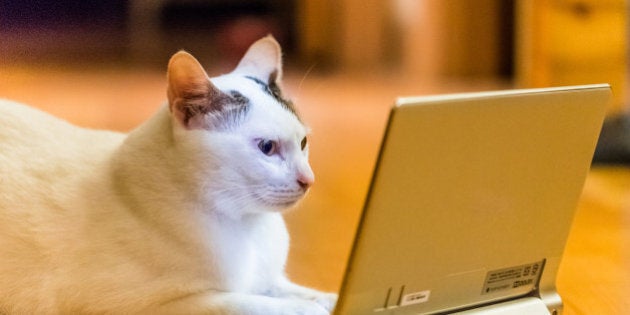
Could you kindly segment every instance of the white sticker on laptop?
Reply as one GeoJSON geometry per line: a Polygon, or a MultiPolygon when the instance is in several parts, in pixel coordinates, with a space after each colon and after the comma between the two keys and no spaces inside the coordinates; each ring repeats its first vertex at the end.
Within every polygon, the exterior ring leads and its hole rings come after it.
{"type": "Polygon", "coordinates": [[[489,271],[486,276],[483,289],[481,294],[490,294],[513,289],[521,289],[524,287],[529,287],[532,291],[537,286],[544,264],[544,260],[539,262],[507,268],[489,271]]]}
{"type": "Polygon", "coordinates": [[[422,303],[427,302],[429,299],[430,294],[430,290],[425,290],[427,291],[423,291],[406,294],[407,295],[402,296],[400,303],[400,306],[405,306],[422,303]]]}

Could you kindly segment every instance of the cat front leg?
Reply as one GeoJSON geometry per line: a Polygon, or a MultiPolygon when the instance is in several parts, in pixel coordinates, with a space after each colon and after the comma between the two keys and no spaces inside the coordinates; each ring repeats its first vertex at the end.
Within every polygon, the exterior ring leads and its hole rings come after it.
{"type": "Polygon", "coordinates": [[[284,277],[282,277],[277,282],[273,289],[271,294],[275,296],[303,299],[303,300],[312,301],[320,305],[331,313],[337,303],[337,294],[323,292],[296,284],[284,277]]]}
{"type": "Polygon", "coordinates": [[[143,314],[198,314],[221,315],[328,315],[331,313],[321,305],[313,301],[287,297],[273,297],[262,295],[258,295],[230,292],[208,292],[206,293],[193,295],[164,303],[146,310],[143,314]]]}

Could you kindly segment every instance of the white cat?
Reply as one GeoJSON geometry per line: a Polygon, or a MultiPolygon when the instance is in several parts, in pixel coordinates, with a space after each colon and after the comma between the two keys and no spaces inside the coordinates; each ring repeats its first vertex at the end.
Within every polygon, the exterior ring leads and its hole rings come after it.
{"type": "Polygon", "coordinates": [[[232,73],[210,79],[195,58],[184,52],[175,53],[168,65],[168,104],[148,121],[127,135],[119,133],[78,128],[44,113],[10,101],[0,101],[0,314],[89,314],[93,313],[200,314],[329,314],[337,297],[290,283],[283,273],[288,249],[288,236],[281,212],[302,198],[314,179],[308,160],[307,130],[297,116],[291,103],[284,99],[278,87],[282,72],[280,47],[272,37],[266,37],[253,44],[232,73]]]}

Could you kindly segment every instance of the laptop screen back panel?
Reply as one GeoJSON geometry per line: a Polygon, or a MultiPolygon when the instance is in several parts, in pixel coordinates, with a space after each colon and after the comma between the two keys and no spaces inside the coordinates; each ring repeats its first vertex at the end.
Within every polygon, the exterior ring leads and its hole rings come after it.
{"type": "Polygon", "coordinates": [[[593,153],[610,93],[609,87],[601,86],[576,87],[566,92],[554,89],[472,94],[399,100],[398,106],[393,109],[347,271],[336,314],[411,314],[441,312],[527,295],[536,289],[554,291],[556,274],[574,212],[593,153]]]}

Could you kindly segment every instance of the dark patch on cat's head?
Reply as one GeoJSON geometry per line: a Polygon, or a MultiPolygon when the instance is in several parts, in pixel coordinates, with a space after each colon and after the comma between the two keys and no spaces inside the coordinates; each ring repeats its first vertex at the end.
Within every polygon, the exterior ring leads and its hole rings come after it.
{"type": "Polygon", "coordinates": [[[267,83],[260,79],[252,76],[246,76],[244,77],[253,81],[258,84],[262,88],[264,92],[272,97],[279,103],[287,110],[293,114],[299,119],[296,109],[292,101],[284,98],[281,90],[277,83],[277,72],[273,71],[271,74],[267,83]]]}
{"type": "Polygon", "coordinates": [[[199,128],[217,130],[227,130],[236,126],[243,120],[250,108],[250,100],[237,91],[230,91],[226,93],[217,89],[208,81],[209,87],[200,91],[183,91],[174,105],[182,114],[182,122],[187,128],[195,129],[199,128]]]}

